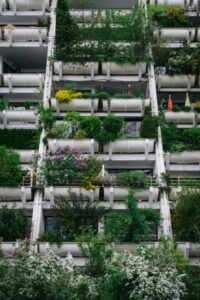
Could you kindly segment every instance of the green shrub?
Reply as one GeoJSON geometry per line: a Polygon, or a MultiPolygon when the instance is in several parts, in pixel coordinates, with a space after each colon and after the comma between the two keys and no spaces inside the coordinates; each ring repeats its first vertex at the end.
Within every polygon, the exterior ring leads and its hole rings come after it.
{"type": "Polygon", "coordinates": [[[183,298],[182,300],[199,300],[200,298],[200,268],[197,266],[188,266],[186,270],[186,274],[185,278],[186,288],[187,293],[183,298]]]}
{"type": "Polygon", "coordinates": [[[20,157],[18,153],[11,149],[8,149],[4,146],[0,146],[0,185],[3,186],[18,186],[20,183],[22,179],[22,171],[20,163],[20,157]]]}
{"type": "Polygon", "coordinates": [[[35,130],[17,129],[0,129],[0,143],[1,145],[5,145],[6,147],[10,147],[14,149],[19,149],[17,150],[25,149],[29,150],[30,149],[37,149],[39,144],[40,135],[39,131],[35,130]]]}
{"type": "Polygon", "coordinates": [[[111,132],[107,131],[104,129],[102,129],[95,137],[95,141],[96,139],[99,143],[103,145],[111,141],[115,141],[117,138],[117,137],[116,133],[111,132]]]}
{"type": "Polygon", "coordinates": [[[199,190],[192,189],[186,189],[184,190],[178,194],[177,199],[177,203],[175,211],[174,211],[172,219],[174,227],[174,231],[177,235],[177,239],[183,241],[192,241],[199,242],[200,240],[200,230],[199,232],[200,224],[200,203],[199,190]]]}
{"type": "Polygon", "coordinates": [[[85,118],[81,120],[80,125],[80,129],[84,130],[85,131],[88,138],[93,138],[100,132],[102,124],[100,118],[95,116],[88,116],[90,117],[85,117],[85,118]]]}
{"type": "Polygon", "coordinates": [[[106,131],[109,132],[113,133],[117,135],[119,135],[119,134],[123,127],[124,123],[123,118],[117,117],[113,115],[109,115],[103,122],[103,126],[106,131]]]}
{"type": "Polygon", "coordinates": [[[0,238],[3,238],[3,241],[16,241],[16,239],[25,239],[29,230],[28,219],[24,212],[21,210],[11,209],[6,207],[2,207],[1,209],[0,207],[0,238]]]}
{"type": "Polygon", "coordinates": [[[65,139],[69,137],[70,133],[70,127],[68,123],[66,122],[60,122],[62,123],[57,123],[53,125],[50,132],[49,137],[54,138],[61,139],[65,139]]]}
{"type": "Polygon", "coordinates": [[[133,171],[128,171],[130,172],[122,172],[118,174],[117,173],[116,181],[117,179],[117,184],[121,186],[127,186],[133,188],[146,188],[148,184],[148,177],[145,173],[133,171]]]}
{"type": "Polygon", "coordinates": [[[8,105],[9,100],[7,99],[0,99],[0,111],[2,111],[6,109],[8,105]]]}
{"type": "Polygon", "coordinates": [[[157,138],[158,130],[158,117],[152,116],[149,114],[147,115],[145,115],[141,124],[140,132],[140,136],[143,138],[157,138]]]}

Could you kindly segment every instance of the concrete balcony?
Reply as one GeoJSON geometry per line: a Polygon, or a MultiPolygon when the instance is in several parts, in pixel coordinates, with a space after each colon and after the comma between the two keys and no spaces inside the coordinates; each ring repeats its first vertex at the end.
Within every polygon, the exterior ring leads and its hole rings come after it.
{"type": "MultiPolygon", "coordinates": [[[[47,204],[49,205],[44,204],[43,208],[48,209],[55,208],[55,199],[62,198],[66,198],[72,193],[79,195],[82,194],[83,198],[87,199],[91,199],[92,202],[96,205],[114,209],[115,210],[126,210],[126,205],[125,201],[129,193],[129,187],[108,187],[100,188],[98,187],[94,190],[86,190],[85,188],[76,186],[72,185],[74,186],[62,187],[57,186],[53,187],[45,187],[44,201],[48,201],[47,204]],[[101,196],[103,191],[103,197],[101,196]]],[[[150,187],[146,189],[135,190],[137,199],[140,200],[138,204],[140,208],[152,208],[160,210],[159,193],[159,189],[156,187],[150,187]]]]}
{"type": "Polygon", "coordinates": [[[42,89],[44,82],[44,74],[17,73],[12,73],[14,74],[6,74],[0,75],[0,92],[3,93],[19,93],[23,94],[24,93],[38,93],[38,88],[42,89]]]}
{"type": "MultiPolygon", "coordinates": [[[[112,158],[112,154],[118,154],[122,153],[125,154],[129,154],[140,153],[145,154],[146,158],[151,153],[155,153],[155,140],[153,139],[121,139],[116,141],[112,142],[109,143],[104,146],[103,149],[104,154],[108,154],[110,158],[112,158]]],[[[77,148],[81,151],[82,154],[88,154],[93,155],[96,153],[100,153],[99,149],[99,145],[98,142],[97,142],[92,139],[86,139],[80,140],[70,139],[60,140],[52,139],[48,139],[48,143],[49,149],[52,153],[59,149],[64,147],[77,148]]]]}
{"type": "Polygon", "coordinates": [[[141,81],[139,80],[147,81],[143,76],[146,72],[146,63],[138,63],[134,65],[130,64],[119,65],[115,63],[102,63],[102,75],[98,74],[98,62],[88,62],[83,65],[78,63],[75,64],[71,63],[65,63],[61,62],[54,62],[54,74],[53,79],[56,81],[66,80],[83,81],[89,81],[93,80],[98,81],[108,81],[106,80],[113,81],[141,81]]]}
{"type": "Polygon", "coordinates": [[[179,112],[165,111],[165,114],[164,112],[166,122],[173,122],[177,123],[179,129],[180,128],[190,128],[195,127],[198,121],[197,119],[199,119],[196,113],[194,112],[185,112],[183,111],[179,112]]]}
{"type": "Polygon", "coordinates": [[[196,28],[166,28],[162,29],[159,29],[154,32],[155,37],[159,38],[163,41],[167,42],[167,46],[170,46],[170,43],[172,43],[172,47],[173,45],[173,48],[175,43],[180,43],[181,46],[183,44],[181,43],[187,42],[188,45],[197,44],[200,40],[200,29],[196,28]]]}
{"type": "Polygon", "coordinates": [[[5,205],[11,208],[15,208],[18,209],[22,208],[31,209],[33,208],[33,204],[32,191],[31,187],[0,187],[0,207],[5,206],[5,205]]]}
{"type": "Polygon", "coordinates": [[[199,92],[200,90],[200,80],[198,79],[196,83],[196,80],[195,75],[172,75],[174,76],[168,75],[158,75],[156,78],[156,80],[158,91],[163,92],[171,92],[175,91],[180,92],[195,91],[199,92]]]}
{"type": "Polygon", "coordinates": [[[152,5],[158,5],[165,6],[167,4],[169,6],[173,6],[188,10],[197,10],[198,8],[198,0],[192,0],[194,1],[186,0],[187,1],[179,0],[149,0],[146,2],[152,5]]]}
{"type": "Polygon", "coordinates": [[[177,177],[182,176],[180,177],[189,176],[199,177],[200,175],[200,151],[183,151],[185,152],[177,153],[166,153],[165,158],[166,170],[173,176],[177,177]]]}
{"type": "Polygon", "coordinates": [[[82,115],[88,115],[93,114],[101,116],[108,115],[106,114],[111,113],[117,116],[129,116],[142,117],[144,112],[145,107],[150,105],[150,99],[115,99],[113,98],[109,100],[102,100],[102,104],[103,106],[101,110],[99,110],[99,99],[75,99],[70,103],[59,102],[55,98],[51,98],[51,107],[56,111],[58,116],[62,113],[69,111],[77,111],[82,113],[82,115]]]}
{"type": "Polygon", "coordinates": [[[34,15],[38,16],[43,15],[47,12],[49,12],[50,6],[50,0],[28,0],[30,1],[24,0],[1,0],[0,5],[0,14],[11,16],[9,15],[26,16],[30,16],[34,15]]]}
{"type": "Polygon", "coordinates": [[[1,30],[0,35],[0,47],[38,47],[45,46],[47,47],[48,36],[48,32],[47,28],[38,28],[20,27],[16,27],[14,28],[5,28],[1,30]]]}
{"type": "MultiPolygon", "coordinates": [[[[51,251],[57,255],[64,258],[70,253],[73,257],[75,266],[85,266],[85,260],[81,253],[79,246],[75,243],[63,243],[60,245],[53,243],[52,244],[45,242],[39,242],[35,245],[29,245],[37,252],[43,255],[47,255],[51,251]]],[[[200,250],[200,243],[182,242],[177,242],[178,249],[185,255],[185,257],[189,259],[189,264],[195,266],[199,266],[200,250]]],[[[3,252],[7,257],[12,257],[16,251],[20,252],[20,246],[19,242],[2,242],[0,245],[3,252]]],[[[126,243],[113,243],[114,251],[121,252],[127,250],[134,254],[135,254],[138,248],[142,244],[126,243]]],[[[150,247],[157,248],[160,242],[147,242],[146,244],[150,247]]]]}
{"type": "Polygon", "coordinates": [[[153,169],[155,165],[155,140],[151,139],[128,139],[118,140],[105,145],[102,153],[100,153],[99,145],[96,141],[88,139],[80,140],[74,140],[72,139],[64,140],[48,139],[48,146],[50,151],[53,152],[60,148],[67,147],[79,149],[79,150],[84,156],[95,155],[99,159],[105,161],[107,169],[114,169],[118,168],[123,169],[153,169]]]}
{"type": "Polygon", "coordinates": [[[7,110],[3,110],[5,111],[0,112],[0,129],[15,129],[13,128],[20,129],[37,129],[38,121],[38,117],[35,113],[35,112],[31,110],[21,111],[7,110]]]}

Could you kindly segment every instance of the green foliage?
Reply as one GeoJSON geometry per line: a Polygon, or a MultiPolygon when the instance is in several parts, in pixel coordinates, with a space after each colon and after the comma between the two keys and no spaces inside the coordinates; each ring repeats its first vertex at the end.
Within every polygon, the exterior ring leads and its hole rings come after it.
{"type": "Polygon", "coordinates": [[[81,120],[80,124],[80,128],[85,131],[88,138],[93,138],[100,132],[101,128],[101,121],[99,117],[93,116],[88,116],[90,117],[85,117],[85,118],[81,120]]]}
{"type": "Polygon", "coordinates": [[[191,241],[200,241],[200,203],[199,190],[197,189],[186,189],[184,190],[178,194],[177,198],[177,202],[175,211],[173,215],[173,220],[174,230],[177,236],[178,241],[179,240],[186,241],[184,240],[191,241]]]}
{"type": "Polygon", "coordinates": [[[94,231],[90,230],[90,231],[78,237],[77,238],[76,240],[81,250],[83,256],[87,258],[87,273],[91,276],[95,277],[100,276],[105,272],[106,266],[106,260],[111,257],[112,253],[112,251],[110,245],[108,244],[109,240],[107,236],[103,235],[95,235],[94,231]]]}
{"type": "Polygon", "coordinates": [[[55,121],[54,119],[53,110],[50,108],[45,108],[42,106],[40,106],[39,109],[40,119],[39,121],[40,127],[45,129],[46,130],[50,130],[52,126],[55,121]]]}
{"type": "Polygon", "coordinates": [[[115,133],[107,131],[104,129],[102,129],[95,137],[95,138],[99,143],[103,145],[111,141],[113,141],[117,139],[117,137],[115,133]]]}
{"type": "Polygon", "coordinates": [[[84,171],[84,175],[89,177],[98,176],[102,168],[103,162],[102,160],[95,158],[97,157],[91,156],[86,158],[86,167],[84,171]]]}
{"type": "Polygon", "coordinates": [[[81,120],[81,116],[79,112],[68,112],[64,117],[64,121],[71,122],[74,124],[72,125],[77,125],[80,121],[81,120]]]}
{"type": "Polygon", "coordinates": [[[106,208],[94,206],[89,198],[85,197],[81,194],[78,194],[70,192],[68,197],[59,199],[56,200],[56,206],[58,214],[58,227],[55,232],[48,231],[41,235],[39,239],[45,241],[51,242],[58,243],[62,241],[68,242],[75,241],[76,237],[84,232],[85,233],[89,231],[89,233],[91,228],[97,234],[98,224],[99,220],[103,217],[106,212],[106,208]]]}
{"type": "Polygon", "coordinates": [[[57,18],[56,27],[55,50],[55,58],[56,60],[67,61],[78,61],[78,56],[81,38],[80,33],[78,26],[73,20],[69,12],[68,5],[68,1],[66,0],[58,0],[56,12],[56,20],[57,18]]]}
{"type": "Polygon", "coordinates": [[[186,27],[190,26],[189,19],[184,9],[176,7],[171,6],[161,6],[157,5],[155,6],[151,6],[149,10],[152,15],[153,20],[157,23],[158,26],[163,27],[171,27],[175,28],[182,27],[186,27]]]}
{"type": "Polygon", "coordinates": [[[0,146],[0,185],[3,186],[18,186],[20,183],[22,179],[22,171],[20,163],[20,157],[18,153],[11,149],[8,149],[4,146],[0,146]]]}
{"type": "Polygon", "coordinates": [[[186,275],[185,279],[186,285],[187,294],[181,299],[183,300],[199,300],[200,298],[200,269],[199,267],[195,267],[189,266],[188,267],[186,270],[186,275]]]}
{"type": "Polygon", "coordinates": [[[24,104],[25,109],[29,110],[32,105],[33,105],[32,102],[26,101],[24,104]]]}
{"type": "Polygon", "coordinates": [[[25,239],[27,236],[29,229],[28,219],[24,212],[21,210],[7,208],[5,205],[4,207],[0,208],[0,236],[3,240],[4,241],[16,241],[16,239],[25,239]]]}
{"type": "Polygon", "coordinates": [[[0,111],[2,111],[6,109],[8,105],[9,100],[7,99],[3,99],[5,98],[1,99],[0,100],[0,111]]]}
{"type": "Polygon", "coordinates": [[[118,185],[123,186],[127,186],[131,188],[146,188],[148,184],[148,177],[145,173],[141,172],[133,171],[128,171],[126,172],[122,172],[118,174],[117,175],[116,180],[118,185]]]}
{"type": "Polygon", "coordinates": [[[126,203],[127,207],[127,212],[119,213],[115,212],[111,212],[106,216],[105,227],[106,233],[111,236],[111,238],[120,242],[135,242],[140,241],[143,235],[148,235],[149,231],[149,222],[154,223],[154,225],[158,226],[160,222],[160,216],[158,212],[152,209],[145,209],[145,211],[138,208],[137,200],[134,194],[130,192],[127,199],[126,203]]]}
{"type": "Polygon", "coordinates": [[[163,147],[165,151],[174,152],[181,152],[185,150],[199,150],[200,148],[200,129],[198,128],[179,129],[175,123],[170,123],[168,124],[163,124],[162,127],[162,133],[163,147]]]}
{"type": "Polygon", "coordinates": [[[17,129],[0,129],[0,143],[1,145],[5,145],[7,147],[11,147],[11,148],[20,150],[23,149],[29,150],[30,149],[36,149],[38,148],[40,135],[39,131],[35,130],[17,129]]]}
{"type": "Polygon", "coordinates": [[[57,123],[53,125],[50,132],[48,136],[52,138],[63,139],[65,139],[69,137],[70,133],[70,127],[68,123],[66,122],[60,122],[62,123],[57,123]]]}
{"type": "Polygon", "coordinates": [[[140,132],[140,136],[143,138],[157,138],[158,130],[159,121],[158,117],[154,116],[151,115],[151,112],[146,109],[144,117],[141,124],[140,132]]]}
{"type": "Polygon", "coordinates": [[[123,118],[117,117],[113,115],[110,114],[103,122],[103,126],[106,131],[109,132],[113,133],[118,135],[122,128],[124,124],[123,118]]]}

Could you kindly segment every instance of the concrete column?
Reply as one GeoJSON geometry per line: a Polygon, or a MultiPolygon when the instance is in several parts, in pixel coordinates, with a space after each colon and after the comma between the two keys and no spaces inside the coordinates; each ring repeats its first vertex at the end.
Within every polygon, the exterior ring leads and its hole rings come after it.
{"type": "Polygon", "coordinates": [[[145,160],[148,160],[149,150],[149,139],[146,139],[145,142],[145,160]]]}

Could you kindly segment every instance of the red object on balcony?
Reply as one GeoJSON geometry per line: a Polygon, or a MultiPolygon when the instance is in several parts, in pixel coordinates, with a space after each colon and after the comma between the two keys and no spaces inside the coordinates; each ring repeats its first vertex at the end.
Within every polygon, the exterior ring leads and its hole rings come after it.
{"type": "Polygon", "coordinates": [[[168,104],[168,110],[172,110],[173,108],[173,104],[172,100],[171,95],[169,95],[168,104]]]}
{"type": "Polygon", "coordinates": [[[132,94],[133,90],[131,86],[132,85],[128,85],[128,94],[132,94]]]}

